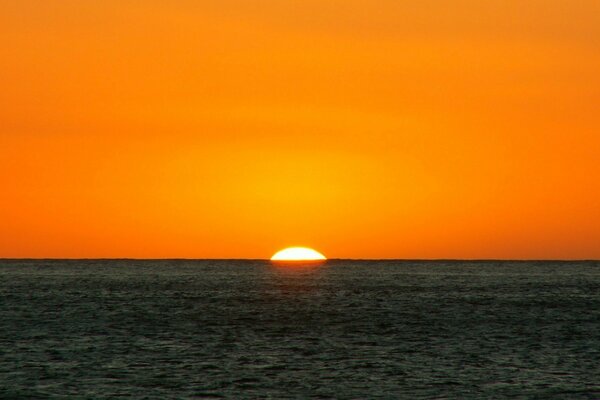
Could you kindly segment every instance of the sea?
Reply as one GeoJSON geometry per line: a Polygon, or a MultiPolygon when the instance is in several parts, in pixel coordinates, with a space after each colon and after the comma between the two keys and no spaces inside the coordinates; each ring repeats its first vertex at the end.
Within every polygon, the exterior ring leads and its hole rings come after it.
{"type": "Polygon", "coordinates": [[[524,399],[600,399],[600,261],[375,261],[331,260],[322,265],[293,266],[275,265],[263,260],[0,260],[0,399],[524,399]]]}

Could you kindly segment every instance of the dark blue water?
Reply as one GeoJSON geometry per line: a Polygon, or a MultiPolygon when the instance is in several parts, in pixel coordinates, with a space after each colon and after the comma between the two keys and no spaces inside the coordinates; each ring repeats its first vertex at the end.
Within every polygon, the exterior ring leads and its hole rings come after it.
{"type": "Polygon", "coordinates": [[[0,261],[0,398],[234,398],[334,398],[345,399],[368,398],[513,398],[600,399],[600,262],[373,262],[331,261],[321,268],[279,268],[262,261],[0,261]]]}

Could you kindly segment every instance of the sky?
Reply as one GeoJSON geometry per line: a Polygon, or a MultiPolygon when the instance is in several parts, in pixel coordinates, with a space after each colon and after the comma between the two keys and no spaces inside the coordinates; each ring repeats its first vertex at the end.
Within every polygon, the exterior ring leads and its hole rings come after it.
{"type": "Polygon", "coordinates": [[[280,248],[295,245],[311,246],[331,258],[411,258],[600,259],[600,3],[596,0],[196,0],[56,0],[0,0],[0,258],[268,258],[280,248]]]}

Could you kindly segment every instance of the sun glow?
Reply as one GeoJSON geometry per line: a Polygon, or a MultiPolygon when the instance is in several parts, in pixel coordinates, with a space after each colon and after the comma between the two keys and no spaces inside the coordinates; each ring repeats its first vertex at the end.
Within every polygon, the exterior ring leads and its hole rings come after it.
{"type": "Polygon", "coordinates": [[[312,249],[304,247],[291,247],[282,250],[274,254],[271,258],[272,261],[321,261],[326,260],[326,257],[322,254],[312,249]]]}

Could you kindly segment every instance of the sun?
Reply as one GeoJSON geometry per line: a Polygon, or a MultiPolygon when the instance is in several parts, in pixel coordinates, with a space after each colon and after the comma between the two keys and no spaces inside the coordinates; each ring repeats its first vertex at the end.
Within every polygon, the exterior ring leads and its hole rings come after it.
{"type": "Polygon", "coordinates": [[[322,254],[313,249],[305,247],[290,247],[279,251],[271,257],[271,261],[323,261],[327,258],[322,254]]]}

